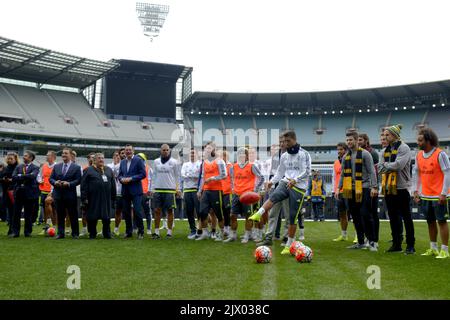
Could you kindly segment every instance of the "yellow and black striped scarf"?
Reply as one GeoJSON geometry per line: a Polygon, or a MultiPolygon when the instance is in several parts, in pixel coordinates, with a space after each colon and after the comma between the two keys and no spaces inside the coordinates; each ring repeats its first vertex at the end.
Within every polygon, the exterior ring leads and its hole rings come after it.
{"type": "MultiPolygon", "coordinates": [[[[352,167],[351,160],[352,152],[353,151],[349,150],[344,159],[344,167],[343,190],[343,197],[347,199],[351,199],[353,190],[352,185],[352,167]]],[[[355,202],[362,202],[362,154],[363,148],[358,148],[356,156],[355,165],[355,202]]]]}
{"type": "MultiPolygon", "coordinates": [[[[393,171],[394,172],[384,173],[382,175],[382,189],[381,191],[382,195],[397,195],[397,172],[393,171]]],[[[401,141],[397,141],[392,147],[390,145],[386,147],[383,155],[385,163],[394,162],[397,156],[399,146],[401,145],[401,141]]]]}

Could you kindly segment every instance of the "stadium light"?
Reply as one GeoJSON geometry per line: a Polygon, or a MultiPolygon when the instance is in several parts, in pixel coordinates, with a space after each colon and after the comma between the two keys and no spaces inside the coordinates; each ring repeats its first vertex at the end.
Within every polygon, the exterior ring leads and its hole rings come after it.
{"type": "Polygon", "coordinates": [[[293,112],[290,112],[290,115],[293,115],[293,112]]]}
{"type": "Polygon", "coordinates": [[[444,107],[445,107],[445,103],[442,103],[441,106],[444,107]]]}
{"type": "Polygon", "coordinates": [[[343,110],[340,110],[340,114],[343,114],[343,110]]]}
{"type": "Polygon", "coordinates": [[[169,5],[149,4],[151,3],[136,2],[136,12],[139,20],[143,29],[144,35],[150,38],[152,42],[154,38],[158,36],[166,20],[167,16],[169,12],[169,5]]]}
{"type": "Polygon", "coordinates": [[[333,109],[332,114],[335,114],[335,111],[333,109]]]}
{"type": "Polygon", "coordinates": [[[299,115],[301,115],[301,112],[296,113],[299,115]]]}
{"type": "Polygon", "coordinates": [[[227,115],[227,112],[222,113],[225,115],[227,115]]]}
{"type": "Polygon", "coordinates": [[[361,111],[363,110],[359,109],[359,113],[363,112],[361,111]]]}
{"type": "Polygon", "coordinates": [[[207,111],[204,113],[207,115],[210,113],[207,111]]]}
{"type": "Polygon", "coordinates": [[[433,104],[432,107],[435,108],[436,106],[436,104],[433,104]]]}
{"type": "Polygon", "coordinates": [[[272,115],[275,116],[275,113],[273,111],[272,115]]]}
{"type": "Polygon", "coordinates": [[[259,114],[261,113],[257,112],[257,116],[261,115],[259,114]]]}
{"type": "Polygon", "coordinates": [[[413,104],[412,109],[415,109],[415,106],[413,104]]]}
{"type": "Polygon", "coordinates": [[[263,114],[267,116],[267,112],[266,112],[263,114]]]}
{"type": "Polygon", "coordinates": [[[370,109],[367,109],[367,112],[370,112],[370,109]]]}
{"type": "Polygon", "coordinates": [[[404,105],[403,110],[407,110],[407,107],[405,106],[404,105]]]}
{"type": "Polygon", "coordinates": [[[378,112],[378,109],[375,109],[375,112],[378,112]]]}
{"type": "Polygon", "coordinates": [[[307,115],[309,115],[309,112],[304,113],[307,115]]]}
{"type": "Polygon", "coordinates": [[[240,111],[239,113],[240,117],[242,114],[240,111]]]}
{"type": "Polygon", "coordinates": [[[231,115],[234,115],[234,112],[231,112],[231,115]]]}
{"type": "Polygon", "coordinates": [[[194,112],[195,111],[191,110],[191,114],[194,114],[194,112]]]}
{"type": "Polygon", "coordinates": [[[325,116],[327,113],[327,111],[324,111],[325,116]]]}
{"type": "Polygon", "coordinates": [[[200,115],[203,113],[200,111],[197,113],[200,115]]]}
{"type": "Polygon", "coordinates": [[[397,111],[398,109],[398,107],[393,108],[397,111]]]}

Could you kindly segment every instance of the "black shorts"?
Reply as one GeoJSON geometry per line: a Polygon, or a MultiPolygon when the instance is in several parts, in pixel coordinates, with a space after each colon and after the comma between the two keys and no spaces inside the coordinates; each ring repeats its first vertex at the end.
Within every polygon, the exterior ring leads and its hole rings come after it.
{"type": "Polygon", "coordinates": [[[448,199],[444,205],[440,205],[437,200],[427,200],[421,199],[421,203],[420,206],[421,212],[425,217],[428,222],[435,222],[436,220],[440,222],[446,222],[449,217],[449,212],[450,198],[446,198],[448,199]]]}
{"type": "Polygon", "coordinates": [[[347,211],[346,199],[343,199],[341,192],[339,195],[339,199],[337,201],[334,197],[334,206],[335,210],[338,214],[339,215],[346,213],[347,211]]]}
{"type": "Polygon", "coordinates": [[[289,188],[287,186],[287,182],[281,181],[273,192],[270,194],[269,199],[274,203],[280,202],[286,199],[289,199],[289,221],[291,225],[296,224],[297,219],[302,207],[305,194],[305,190],[299,189],[295,187],[289,188]]]}
{"type": "Polygon", "coordinates": [[[115,205],[115,209],[121,211],[123,210],[124,204],[123,206],[123,201],[122,196],[116,196],[115,205]]]}
{"type": "Polygon", "coordinates": [[[159,208],[163,210],[173,209],[176,208],[176,196],[175,191],[169,191],[155,190],[154,194],[153,192],[153,197],[152,202],[155,209],[159,208]]]}
{"type": "Polygon", "coordinates": [[[234,194],[233,193],[232,199],[231,214],[238,215],[240,215],[246,218],[248,218],[252,213],[252,206],[250,205],[246,205],[240,202],[239,196],[234,194]]]}
{"type": "Polygon", "coordinates": [[[222,197],[222,206],[223,210],[230,210],[232,205],[232,198],[233,198],[231,194],[223,194],[222,197]]]}
{"type": "Polygon", "coordinates": [[[202,220],[207,218],[210,210],[212,209],[217,217],[218,220],[221,221],[223,220],[223,216],[222,207],[223,204],[222,191],[216,190],[206,190],[202,192],[202,196],[200,200],[200,215],[202,220]]]}

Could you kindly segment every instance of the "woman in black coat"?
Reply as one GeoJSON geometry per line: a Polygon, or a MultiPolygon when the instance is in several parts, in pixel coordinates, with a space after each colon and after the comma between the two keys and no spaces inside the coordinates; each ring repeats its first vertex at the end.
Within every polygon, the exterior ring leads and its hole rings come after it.
{"type": "Polygon", "coordinates": [[[115,202],[116,192],[116,188],[113,171],[109,167],[104,165],[104,155],[98,152],[95,156],[94,164],[88,168],[83,175],[81,183],[81,197],[82,205],[87,209],[87,216],[88,230],[90,239],[95,239],[97,234],[97,230],[96,228],[98,220],[101,219],[103,226],[103,236],[106,240],[111,238],[110,225],[110,218],[114,215],[112,208],[115,202]]]}
{"type": "Polygon", "coordinates": [[[2,198],[3,204],[3,208],[6,209],[7,215],[7,221],[9,226],[8,235],[12,233],[12,218],[14,210],[13,209],[14,201],[13,196],[14,184],[12,181],[12,175],[19,162],[17,153],[13,152],[9,152],[7,155],[6,160],[7,165],[3,169],[0,173],[0,182],[2,185],[3,196],[2,198]]]}

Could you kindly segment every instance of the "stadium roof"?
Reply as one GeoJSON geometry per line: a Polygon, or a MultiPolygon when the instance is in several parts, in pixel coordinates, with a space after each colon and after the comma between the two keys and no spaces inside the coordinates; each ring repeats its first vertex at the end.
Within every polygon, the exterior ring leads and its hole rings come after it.
{"type": "Polygon", "coordinates": [[[154,62],[140,61],[120,59],[121,60],[111,60],[121,65],[110,75],[115,76],[135,77],[140,76],[150,78],[156,78],[169,80],[175,82],[180,78],[185,78],[188,73],[192,71],[192,67],[188,67],[180,65],[167,64],[154,62]]]}
{"type": "Polygon", "coordinates": [[[388,109],[394,106],[413,105],[420,107],[421,104],[444,103],[450,102],[450,80],[445,80],[425,83],[373,88],[352,90],[287,93],[248,93],[196,92],[183,104],[185,111],[194,110],[207,110],[211,112],[234,111],[252,112],[281,110],[286,112],[300,110],[319,111],[331,108],[352,109],[359,107],[371,107],[379,109],[388,109]]]}
{"type": "Polygon", "coordinates": [[[105,62],[79,57],[50,50],[30,45],[6,38],[0,37],[0,77],[33,82],[41,84],[47,84],[77,88],[82,89],[92,84],[99,79],[112,70],[118,67],[118,63],[113,61],[105,62]]]}

